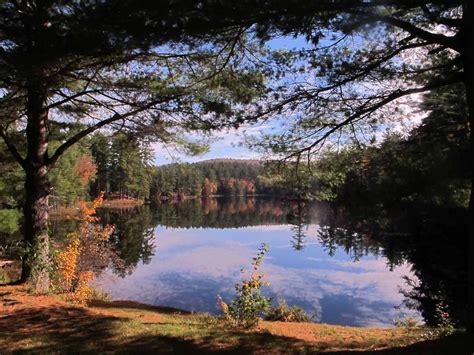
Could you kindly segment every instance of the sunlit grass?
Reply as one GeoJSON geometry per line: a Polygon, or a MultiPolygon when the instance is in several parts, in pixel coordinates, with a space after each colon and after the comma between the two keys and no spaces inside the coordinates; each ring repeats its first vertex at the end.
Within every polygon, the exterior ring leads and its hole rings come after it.
{"type": "Polygon", "coordinates": [[[390,353],[392,348],[395,353],[403,347],[423,347],[421,353],[440,354],[447,349],[453,354],[460,354],[468,348],[464,335],[456,334],[448,338],[432,339],[428,342],[424,337],[425,329],[420,327],[409,331],[403,328],[359,328],[311,323],[270,322],[262,321],[256,328],[246,329],[233,327],[223,319],[205,314],[184,312],[164,307],[156,307],[128,302],[109,302],[101,301],[89,307],[73,306],[56,297],[50,296],[34,297],[20,288],[11,287],[2,287],[0,294],[0,353],[9,353],[15,351],[41,353],[102,352],[144,352],[200,354],[215,351],[226,351],[234,353],[256,353],[261,354],[284,353],[312,353],[342,351],[369,351],[385,349],[390,353]]]}

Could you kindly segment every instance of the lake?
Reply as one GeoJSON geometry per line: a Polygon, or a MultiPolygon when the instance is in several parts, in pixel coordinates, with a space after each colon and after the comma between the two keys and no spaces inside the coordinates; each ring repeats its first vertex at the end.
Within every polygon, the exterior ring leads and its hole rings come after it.
{"type": "Polygon", "coordinates": [[[234,294],[234,284],[242,279],[241,268],[248,268],[261,243],[266,243],[271,247],[261,268],[270,284],[265,293],[277,300],[282,297],[291,305],[298,305],[313,317],[314,321],[334,324],[365,327],[393,325],[393,320],[408,315],[420,318],[419,314],[403,305],[404,295],[400,292],[400,288],[410,291],[404,277],[417,281],[410,264],[402,259],[395,263],[387,258],[383,245],[362,234],[346,228],[330,206],[324,204],[288,202],[259,198],[193,200],[172,204],[161,204],[155,207],[147,206],[132,210],[103,210],[100,215],[104,223],[111,223],[117,226],[113,238],[123,262],[120,266],[106,270],[95,282],[96,286],[112,295],[114,299],[138,301],[144,303],[168,306],[199,312],[220,313],[215,300],[219,294],[225,301],[230,301],[234,294]]]}

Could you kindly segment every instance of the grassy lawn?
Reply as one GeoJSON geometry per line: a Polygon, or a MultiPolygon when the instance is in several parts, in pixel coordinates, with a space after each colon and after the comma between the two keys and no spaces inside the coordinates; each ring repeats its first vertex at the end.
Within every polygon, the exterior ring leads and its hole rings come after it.
{"type": "Polygon", "coordinates": [[[326,352],[340,354],[352,352],[391,354],[407,353],[416,354],[468,354],[468,341],[464,333],[429,341],[422,340],[422,330],[408,332],[403,329],[367,329],[308,323],[261,322],[258,328],[250,330],[230,329],[221,319],[203,314],[193,314],[163,307],[148,306],[131,302],[95,302],[89,307],[74,306],[52,296],[32,296],[19,286],[2,286],[0,290],[0,354],[15,352],[48,353],[69,353],[73,352],[96,353],[110,352],[115,353],[175,353],[192,354],[220,352],[225,353],[252,353],[261,354],[284,353],[315,353],[326,352]]]}

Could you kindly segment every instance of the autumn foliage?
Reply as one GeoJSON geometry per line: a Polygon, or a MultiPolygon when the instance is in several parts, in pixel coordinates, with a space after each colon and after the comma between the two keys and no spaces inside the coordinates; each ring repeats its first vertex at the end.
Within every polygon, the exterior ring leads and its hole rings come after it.
{"type": "Polygon", "coordinates": [[[76,303],[85,303],[89,300],[92,290],[88,283],[95,278],[98,267],[106,264],[109,257],[109,252],[107,248],[107,242],[113,230],[112,226],[102,226],[98,223],[98,217],[95,216],[96,210],[103,202],[103,193],[91,203],[80,202],[81,212],[77,219],[79,223],[76,231],[67,235],[67,245],[55,255],[55,273],[54,277],[57,291],[66,294],[67,299],[76,303]]]}
{"type": "Polygon", "coordinates": [[[86,185],[90,183],[95,177],[97,172],[97,167],[94,163],[90,155],[84,154],[79,159],[76,163],[74,167],[74,173],[79,179],[82,185],[86,185]]]}
{"type": "Polygon", "coordinates": [[[69,292],[73,290],[73,282],[76,276],[77,262],[78,257],[80,252],[80,241],[78,235],[74,233],[68,234],[69,243],[64,250],[58,253],[55,258],[57,269],[56,271],[57,275],[57,285],[61,290],[65,292],[69,292]]]}
{"type": "Polygon", "coordinates": [[[203,182],[202,187],[201,195],[204,196],[211,196],[216,194],[218,188],[216,182],[210,180],[206,177],[203,182]]]}
{"type": "MultiPolygon", "coordinates": [[[[265,286],[269,286],[269,282],[264,280],[265,275],[259,271],[265,256],[270,247],[264,242],[259,248],[257,256],[253,258],[252,267],[252,272],[249,279],[243,280],[235,285],[236,294],[234,300],[228,305],[219,295],[217,300],[224,317],[228,321],[232,324],[237,326],[250,327],[257,325],[261,317],[267,313],[271,307],[271,299],[264,296],[261,289],[265,286]]],[[[240,273],[244,274],[246,270],[242,269],[240,273]]]]}

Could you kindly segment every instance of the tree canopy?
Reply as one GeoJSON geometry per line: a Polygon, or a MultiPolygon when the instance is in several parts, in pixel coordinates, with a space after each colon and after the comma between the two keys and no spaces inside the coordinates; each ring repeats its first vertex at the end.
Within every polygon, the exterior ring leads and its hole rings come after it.
{"type": "Polygon", "coordinates": [[[70,2],[40,0],[36,1],[1,1],[0,6],[0,93],[0,134],[12,156],[21,166],[25,172],[24,234],[26,243],[34,258],[24,258],[23,279],[32,278],[36,289],[47,289],[49,283],[45,267],[49,262],[47,233],[49,198],[51,192],[48,174],[60,157],[69,149],[90,134],[102,128],[131,132],[135,135],[150,136],[165,142],[175,141],[182,142],[181,133],[195,130],[206,131],[229,125],[236,125],[243,119],[236,113],[239,104],[251,102],[263,87],[264,76],[255,72],[253,64],[237,54],[243,45],[250,45],[244,36],[245,28],[239,25],[222,27],[203,27],[196,22],[199,5],[192,2],[161,1],[151,4],[134,1],[84,1],[70,2]],[[63,132],[63,140],[59,146],[48,145],[56,128],[63,132]]]}

